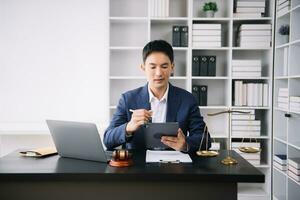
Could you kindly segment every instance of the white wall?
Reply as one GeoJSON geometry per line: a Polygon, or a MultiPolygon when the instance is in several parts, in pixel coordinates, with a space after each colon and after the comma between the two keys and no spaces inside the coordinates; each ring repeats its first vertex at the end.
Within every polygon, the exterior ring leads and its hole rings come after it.
{"type": "MultiPolygon", "coordinates": [[[[44,119],[58,119],[95,122],[102,125],[107,123],[109,119],[108,100],[108,46],[109,37],[108,14],[108,0],[0,0],[0,134],[10,135],[33,131],[38,132],[48,131],[44,119]]],[[[22,146],[23,137],[15,137],[15,142],[3,137],[0,141],[2,154],[7,153],[7,149],[12,150],[22,146]]],[[[39,140],[35,142],[30,141],[30,146],[34,146],[40,143],[51,143],[47,137],[26,136],[28,140],[39,140]]]]}

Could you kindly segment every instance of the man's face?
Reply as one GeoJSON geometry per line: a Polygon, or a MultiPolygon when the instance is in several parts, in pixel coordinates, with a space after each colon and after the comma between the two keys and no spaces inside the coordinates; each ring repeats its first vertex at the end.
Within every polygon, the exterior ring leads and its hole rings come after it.
{"type": "Polygon", "coordinates": [[[170,76],[173,71],[174,67],[174,64],[172,63],[167,55],[161,52],[153,52],[146,58],[145,63],[141,65],[142,70],[145,72],[150,88],[161,89],[167,86],[169,79],[170,76]]]}

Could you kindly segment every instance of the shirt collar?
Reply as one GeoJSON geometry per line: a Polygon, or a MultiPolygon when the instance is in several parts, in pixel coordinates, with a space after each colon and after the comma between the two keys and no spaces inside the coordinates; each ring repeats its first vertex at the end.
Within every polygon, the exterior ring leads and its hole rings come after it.
{"type": "MultiPolygon", "coordinates": [[[[154,95],[151,90],[149,86],[149,83],[148,85],[149,100],[149,102],[153,102],[156,98],[158,100],[154,95]]],[[[169,86],[169,82],[167,85],[167,88],[163,96],[160,101],[167,101],[168,99],[169,86]]]]}

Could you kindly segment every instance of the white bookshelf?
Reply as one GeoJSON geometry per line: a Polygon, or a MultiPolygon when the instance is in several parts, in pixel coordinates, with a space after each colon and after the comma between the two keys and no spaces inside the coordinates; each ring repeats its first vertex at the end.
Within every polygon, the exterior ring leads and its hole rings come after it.
{"type": "MultiPolygon", "coordinates": [[[[300,70],[299,65],[300,45],[299,41],[300,35],[299,17],[300,17],[300,0],[291,0],[289,11],[279,16],[276,16],[276,23],[274,65],[274,99],[273,106],[274,104],[273,127],[273,154],[286,154],[288,158],[300,156],[300,139],[299,135],[300,121],[300,113],[290,111],[289,108],[286,109],[278,107],[277,97],[279,88],[288,88],[289,96],[300,96],[300,70]],[[290,30],[289,41],[285,43],[282,39],[281,35],[279,35],[277,31],[283,23],[290,25],[290,30]],[[284,48],[288,51],[286,58],[284,55],[284,48]],[[286,63],[287,63],[287,67],[285,69],[286,63]],[[287,59],[287,62],[283,61],[287,59]]],[[[290,178],[286,172],[273,167],[273,195],[274,199],[283,200],[294,200],[299,199],[300,193],[300,183],[290,178]]]]}
{"type": "Polygon", "coordinates": [[[189,28],[189,43],[188,47],[174,47],[175,59],[175,70],[174,77],[171,77],[170,82],[175,85],[183,88],[191,92],[192,84],[203,84],[208,85],[208,105],[199,107],[202,115],[209,128],[211,135],[216,141],[221,143],[221,148],[225,149],[228,141],[243,139],[231,136],[231,116],[225,114],[213,118],[207,116],[208,113],[238,109],[255,109],[257,117],[263,124],[261,136],[256,139],[261,142],[263,147],[261,164],[256,167],[266,175],[266,182],[263,184],[239,184],[239,199],[271,199],[271,187],[272,125],[272,109],[273,53],[273,46],[265,48],[246,48],[236,46],[236,32],[239,25],[245,23],[250,24],[254,23],[265,24],[267,23],[274,24],[274,18],[273,14],[275,5],[273,0],[266,0],[266,16],[259,18],[233,18],[233,10],[234,0],[216,0],[219,9],[214,18],[205,18],[204,14],[201,10],[204,0],[170,0],[169,13],[169,17],[150,17],[150,0],[110,0],[110,7],[110,92],[109,99],[110,105],[109,110],[111,118],[116,109],[116,106],[121,94],[128,90],[144,85],[147,82],[138,66],[142,61],[142,48],[149,41],[156,39],[163,39],[172,44],[172,25],[187,25],[189,28]],[[265,83],[269,83],[269,106],[263,107],[239,107],[233,106],[233,80],[252,80],[256,82],[265,83]],[[192,26],[193,22],[206,23],[218,23],[222,24],[222,47],[216,48],[204,48],[192,47],[192,26]],[[262,77],[246,77],[240,78],[231,76],[231,59],[262,59],[262,77]],[[192,55],[217,55],[216,77],[208,77],[192,76],[192,55]]]}

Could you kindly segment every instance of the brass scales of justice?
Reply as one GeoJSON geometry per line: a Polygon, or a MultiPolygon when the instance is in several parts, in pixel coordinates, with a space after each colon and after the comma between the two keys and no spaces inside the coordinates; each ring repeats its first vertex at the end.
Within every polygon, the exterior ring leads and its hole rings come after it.
{"type": "MultiPolygon", "coordinates": [[[[204,157],[212,157],[220,155],[218,151],[208,150],[208,129],[207,125],[205,125],[201,140],[199,147],[199,150],[195,153],[199,156],[204,157]],[[206,138],[206,148],[205,150],[201,150],[204,138],[206,138]]],[[[230,156],[229,150],[230,150],[229,140],[228,138],[227,147],[227,156],[220,162],[225,165],[234,165],[238,163],[237,160],[230,156]]],[[[240,111],[234,110],[225,110],[227,111],[223,111],[214,113],[208,113],[207,116],[216,116],[221,114],[228,113],[228,114],[232,113],[249,114],[249,120],[250,118],[250,114],[251,112],[240,111]]],[[[243,147],[239,147],[239,151],[246,153],[257,153],[261,151],[261,149],[260,148],[241,146],[243,147]]],[[[242,144],[244,141],[244,137],[242,140],[242,144]]],[[[214,137],[213,140],[215,143],[214,137]]],[[[251,139],[250,137],[250,141],[251,143],[251,139]]]]}

